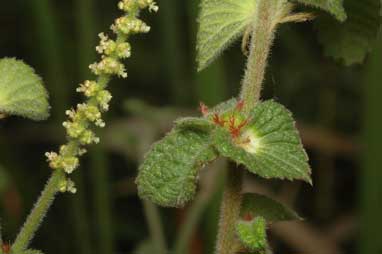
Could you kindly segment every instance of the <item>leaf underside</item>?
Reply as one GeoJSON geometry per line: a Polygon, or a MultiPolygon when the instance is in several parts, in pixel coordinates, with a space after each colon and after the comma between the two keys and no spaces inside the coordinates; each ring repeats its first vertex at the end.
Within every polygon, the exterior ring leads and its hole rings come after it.
{"type": "Polygon", "coordinates": [[[48,95],[42,83],[41,79],[34,71],[34,70],[23,62],[12,58],[5,58],[0,60],[0,112],[5,114],[21,116],[35,120],[43,120],[49,117],[49,112],[48,95]]]}
{"type": "Polygon", "coordinates": [[[244,145],[238,145],[233,142],[229,132],[222,128],[217,128],[214,132],[214,144],[220,154],[240,164],[243,164],[251,172],[265,178],[275,178],[292,180],[297,179],[311,183],[310,175],[311,171],[306,153],[302,146],[300,138],[291,114],[285,107],[271,100],[258,104],[250,114],[251,119],[249,126],[245,132],[252,133],[252,136],[249,136],[252,142],[244,145]]]}
{"type": "Polygon", "coordinates": [[[324,48],[325,55],[330,56],[336,59],[341,60],[347,65],[349,65],[363,62],[367,54],[371,49],[372,45],[376,38],[381,25],[381,15],[380,17],[381,4],[380,0],[345,0],[345,7],[348,17],[347,21],[343,24],[334,22],[330,17],[322,17],[317,20],[316,25],[318,32],[320,42],[324,48]]]}
{"type": "Polygon", "coordinates": [[[216,158],[215,150],[210,147],[210,141],[209,134],[204,132],[183,129],[179,130],[175,129],[164,138],[153,146],[146,156],[144,161],[139,170],[139,174],[136,181],[138,186],[138,192],[141,198],[146,198],[159,205],[170,207],[180,207],[184,206],[186,202],[192,199],[196,190],[196,183],[199,169],[212,160],[216,158]]]}
{"type": "Polygon", "coordinates": [[[251,21],[252,15],[255,9],[256,0],[202,0],[201,7],[201,11],[199,19],[199,28],[197,38],[197,55],[198,69],[199,71],[203,69],[207,66],[238,37],[242,34],[251,21]]]}
{"type": "MultiPolygon", "coordinates": [[[[345,10],[343,6],[343,0],[296,0],[296,2],[322,9],[322,10],[326,11],[330,13],[337,19],[342,22],[345,21],[347,16],[345,10]]],[[[362,2],[364,1],[360,1],[358,2],[362,2]]]]}
{"type": "Polygon", "coordinates": [[[240,214],[242,218],[249,215],[253,218],[259,216],[264,218],[268,222],[273,222],[293,220],[302,220],[295,212],[284,205],[270,198],[263,195],[252,193],[247,193],[243,195],[243,200],[240,214]]]}

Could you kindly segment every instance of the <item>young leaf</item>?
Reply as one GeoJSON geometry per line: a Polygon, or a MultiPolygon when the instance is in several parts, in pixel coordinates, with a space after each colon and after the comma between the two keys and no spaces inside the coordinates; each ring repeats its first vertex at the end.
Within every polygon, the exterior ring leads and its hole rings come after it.
{"type": "Polygon", "coordinates": [[[0,60],[0,113],[25,117],[34,120],[45,120],[49,115],[48,95],[43,85],[40,77],[35,73],[33,69],[21,61],[10,58],[5,58],[0,60]]]}
{"type": "Polygon", "coordinates": [[[311,183],[310,175],[311,171],[308,162],[308,158],[302,146],[300,138],[291,114],[285,107],[271,100],[258,104],[250,114],[250,121],[247,128],[243,130],[239,138],[233,140],[228,130],[221,128],[217,128],[213,133],[213,141],[216,148],[221,155],[231,159],[237,163],[245,165],[249,171],[265,178],[275,178],[292,180],[297,179],[303,180],[311,183]]]}
{"type": "Polygon", "coordinates": [[[247,26],[251,23],[252,17],[255,8],[256,0],[202,0],[201,7],[201,12],[199,20],[199,29],[197,37],[197,55],[198,69],[199,71],[203,69],[208,65],[226,48],[238,37],[243,33],[247,26]]]}
{"type": "Polygon", "coordinates": [[[272,222],[294,220],[301,220],[301,218],[293,211],[282,204],[272,199],[262,195],[253,193],[247,193],[243,195],[243,201],[240,214],[241,218],[245,219],[246,218],[254,218],[259,216],[264,218],[268,222],[272,222]]]}
{"type": "Polygon", "coordinates": [[[266,220],[261,217],[257,217],[252,220],[248,221],[244,220],[239,220],[236,226],[237,235],[240,241],[246,248],[259,254],[264,254],[267,246],[266,225],[266,220]]]}
{"type": "Polygon", "coordinates": [[[208,133],[213,130],[215,126],[212,122],[207,119],[203,118],[189,117],[185,117],[187,118],[182,118],[175,121],[175,125],[177,129],[182,129],[195,130],[202,131],[208,133]]]}
{"type": "Polygon", "coordinates": [[[221,114],[231,111],[237,106],[238,102],[236,98],[232,98],[228,100],[221,103],[217,105],[211,109],[208,115],[210,117],[214,115],[215,113],[220,115],[221,114]]]}
{"type": "Polygon", "coordinates": [[[192,199],[195,193],[198,171],[205,165],[216,158],[215,150],[210,146],[210,138],[208,133],[184,129],[180,130],[175,129],[160,141],[154,145],[145,157],[144,161],[139,170],[139,174],[136,181],[138,186],[138,192],[141,198],[146,198],[159,205],[171,207],[180,207],[184,206],[186,202],[192,199]]]}
{"type": "MultiPolygon", "coordinates": [[[[318,8],[319,8],[332,14],[337,19],[342,22],[346,20],[346,14],[345,10],[343,6],[343,0],[295,0],[298,2],[318,8]]],[[[358,2],[362,2],[364,1],[360,1],[358,2]]]]}
{"type": "Polygon", "coordinates": [[[325,54],[326,56],[330,56],[336,59],[341,60],[347,65],[363,62],[373,43],[376,38],[381,25],[381,15],[380,17],[381,4],[380,0],[365,0],[361,1],[357,0],[345,0],[345,8],[348,14],[348,20],[344,23],[335,22],[329,17],[322,17],[317,21],[316,26],[318,30],[319,41],[323,45],[325,54]]]}

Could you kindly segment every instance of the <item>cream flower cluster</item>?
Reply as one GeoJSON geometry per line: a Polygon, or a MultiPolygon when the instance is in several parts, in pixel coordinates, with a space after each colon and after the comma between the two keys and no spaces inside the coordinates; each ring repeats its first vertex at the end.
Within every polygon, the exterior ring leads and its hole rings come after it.
{"type": "MultiPolygon", "coordinates": [[[[117,19],[111,27],[111,29],[117,36],[116,40],[113,40],[103,33],[99,34],[100,42],[96,50],[101,56],[101,60],[89,66],[90,70],[99,78],[96,80],[88,80],[79,85],[76,91],[82,93],[88,100],[84,103],[78,104],[75,109],[70,109],[65,112],[69,119],[62,124],[66,129],[68,143],[61,146],[58,153],[54,152],[48,152],[45,154],[51,168],[55,170],[62,170],[69,176],[79,165],[79,156],[83,155],[87,151],[82,146],[99,143],[100,139],[95,134],[91,127],[95,126],[101,128],[105,126],[105,122],[102,119],[102,113],[108,111],[109,107],[109,103],[112,97],[109,91],[105,89],[111,76],[115,75],[119,77],[126,78],[127,74],[125,67],[121,60],[131,57],[131,45],[126,41],[130,35],[140,33],[146,33],[150,31],[150,27],[138,18],[140,11],[144,9],[151,11],[158,11],[158,7],[153,0],[123,0],[119,2],[118,7],[125,12],[125,15],[117,19]]],[[[75,193],[76,189],[73,181],[68,176],[58,187],[60,191],[75,193]]]]}

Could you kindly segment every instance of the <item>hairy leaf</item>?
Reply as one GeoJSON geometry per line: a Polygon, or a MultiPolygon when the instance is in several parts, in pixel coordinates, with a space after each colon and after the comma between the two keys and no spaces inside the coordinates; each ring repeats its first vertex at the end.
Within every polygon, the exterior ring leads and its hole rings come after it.
{"type": "Polygon", "coordinates": [[[202,70],[208,65],[226,48],[230,45],[230,43],[242,34],[251,21],[255,8],[256,0],[202,0],[201,7],[201,12],[199,20],[199,29],[197,37],[197,52],[198,70],[202,70]]]}
{"type": "Polygon", "coordinates": [[[4,114],[23,116],[35,120],[45,120],[49,115],[49,111],[48,96],[40,77],[35,73],[33,69],[21,61],[10,58],[5,58],[0,60],[0,113],[6,113],[4,114]]]}
{"type": "Polygon", "coordinates": [[[203,132],[183,129],[185,130],[174,130],[159,142],[155,144],[145,157],[143,164],[140,166],[139,173],[137,180],[138,190],[140,197],[146,198],[159,205],[171,207],[179,207],[184,206],[186,202],[192,199],[195,193],[198,171],[205,165],[216,158],[215,150],[210,146],[210,141],[209,134],[203,132]]]}
{"type": "Polygon", "coordinates": [[[318,30],[319,40],[324,48],[325,55],[333,57],[336,59],[341,60],[347,65],[363,62],[373,43],[376,38],[381,25],[381,15],[380,17],[381,4],[381,0],[365,0],[361,1],[357,0],[345,0],[345,8],[348,14],[348,20],[343,24],[335,22],[329,17],[323,17],[317,20],[316,26],[318,30]]]}
{"type": "MultiPolygon", "coordinates": [[[[296,0],[297,2],[319,8],[328,12],[332,14],[337,20],[342,21],[346,20],[346,14],[345,10],[343,6],[343,0],[296,0]]],[[[362,2],[364,1],[360,1],[358,2],[362,2]]]]}
{"type": "Polygon", "coordinates": [[[267,246],[266,225],[266,220],[261,217],[257,217],[252,220],[248,221],[244,220],[239,220],[236,226],[237,235],[240,241],[245,247],[251,251],[254,251],[259,254],[264,254],[267,246]]]}
{"type": "Polygon", "coordinates": [[[249,218],[262,217],[268,222],[272,222],[294,220],[301,220],[301,218],[292,210],[288,208],[282,204],[268,197],[259,194],[251,193],[247,193],[243,195],[243,200],[240,214],[243,219],[249,218]]]}
{"type": "Polygon", "coordinates": [[[311,183],[310,173],[311,171],[308,162],[308,158],[302,146],[300,138],[291,114],[285,107],[271,100],[258,104],[250,114],[250,120],[247,128],[243,130],[239,138],[233,139],[228,130],[221,128],[217,128],[213,134],[213,141],[220,154],[231,159],[237,163],[245,165],[249,171],[265,178],[275,178],[292,180],[297,179],[303,180],[311,183]]]}

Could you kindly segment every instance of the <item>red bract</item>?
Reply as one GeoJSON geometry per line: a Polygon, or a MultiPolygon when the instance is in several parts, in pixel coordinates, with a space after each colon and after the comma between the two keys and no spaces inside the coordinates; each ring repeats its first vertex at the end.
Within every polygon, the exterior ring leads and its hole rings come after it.
{"type": "Polygon", "coordinates": [[[238,111],[242,111],[242,110],[244,106],[244,102],[245,101],[241,100],[237,103],[236,108],[238,111]]]}
{"type": "Polygon", "coordinates": [[[3,253],[5,254],[9,254],[10,253],[11,245],[9,244],[2,244],[1,248],[3,253]]]}
{"type": "Polygon", "coordinates": [[[203,116],[206,117],[208,114],[208,108],[204,103],[200,102],[200,104],[199,109],[203,116]]]}
{"type": "Polygon", "coordinates": [[[246,213],[245,215],[244,213],[243,220],[246,221],[251,221],[253,218],[252,214],[248,213],[246,213]]]}
{"type": "Polygon", "coordinates": [[[223,127],[224,127],[224,125],[226,121],[221,119],[219,115],[216,113],[215,113],[213,117],[213,120],[215,124],[220,126],[223,127]]]}
{"type": "Polygon", "coordinates": [[[235,119],[234,115],[231,115],[229,122],[229,130],[231,134],[232,138],[238,138],[241,132],[242,128],[246,126],[248,122],[248,120],[247,119],[243,121],[237,126],[235,126],[235,119]]]}

